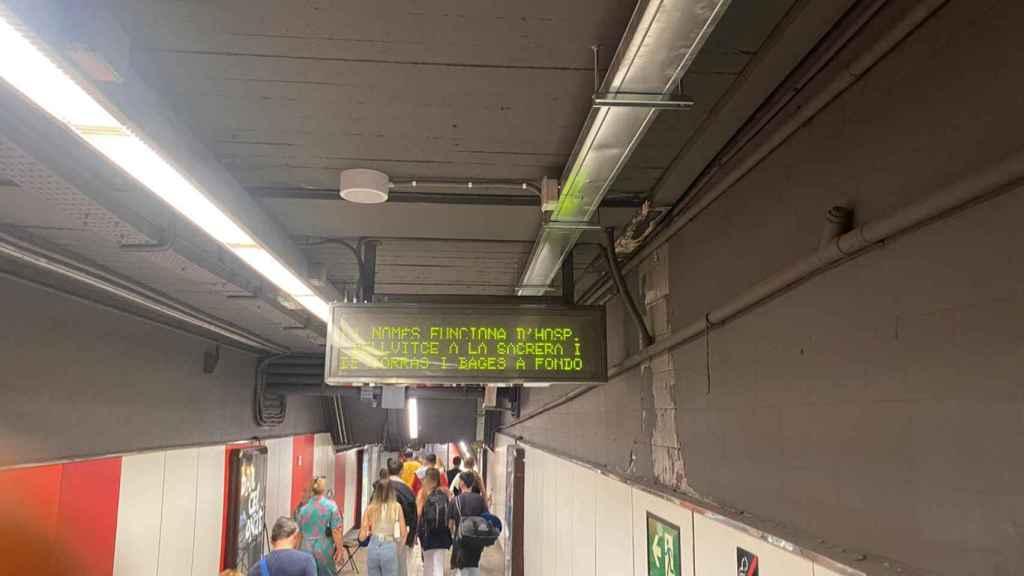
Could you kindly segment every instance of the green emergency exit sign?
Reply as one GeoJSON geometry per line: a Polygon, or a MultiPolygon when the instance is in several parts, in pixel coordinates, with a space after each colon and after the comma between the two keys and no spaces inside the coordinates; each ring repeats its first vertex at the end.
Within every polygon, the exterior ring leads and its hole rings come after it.
{"type": "Polygon", "coordinates": [[[481,305],[463,306],[446,304],[332,304],[328,337],[326,379],[329,384],[446,382],[459,383],[602,382],[607,379],[605,321],[604,308],[539,305],[481,305]]]}

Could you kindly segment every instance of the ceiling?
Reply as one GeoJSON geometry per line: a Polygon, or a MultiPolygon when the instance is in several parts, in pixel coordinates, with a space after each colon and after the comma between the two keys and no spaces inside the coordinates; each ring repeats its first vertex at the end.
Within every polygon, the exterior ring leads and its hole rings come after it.
{"type": "MultiPolygon", "coordinates": [[[[286,233],[309,262],[325,265],[328,279],[343,296],[353,291],[359,273],[349,250],[337,241],[379,240],[376,287],[379,293],[512,295],[543,218],[531,190],[501,190],[506,198],[529,197],[529,201],[470,202],[468,195],[485,196],[497,190],[456,187],[433,190],[454,196],[443,203],[401,202],[359,207],[336,196],[338,171],[354,167],[378,169],[397,179],[536,181],[561,175],[587,114],[594,80],[592,45],[601,45],[601,66],[607,66],[634,9],[634,0],[411,1],[370,2],[327,0],[39,0],[115,23],[128,44],[127,66],[153,90],[177,129],[188,130],[286,233]]],[[[745,86],[740,83],[779,26],[798,9],[839,15],[850,0],[733,2],[684,78],[683,91],[697,103],[691,111],[661,113],[616,181],[596,223],[619,227],[630,220],[641,200],[671,203],[686,191],[686,180],[666,185],[666,172],[682,161],[703,168],[734,128],[708,139],[709,126],[740,126],[763,97],[721,119],[713,111],[745,86]]],[[[81,207],[44,192],[16,170],[14,155],[41,171],[53,169],[48,160],[21,147],[15,137],[1,161],[0,223],[23,229],[189,304],[294,349],[314,350],[323,340],[312,331],[292,330],[302,319],[265,298],[252,298],[258,279],[240,263],[228,262],[233,281],[174,249],[162,254],[125,254],[109,231],[82,221],[81,207]]],[[[576,251],[577,274],[602,271],[595,245],[583,244],[576,251]]],[[[89,213],[104,214],[118,230],[132,230],[135,222],[101,202],[89,213]]],[[[782,63],[764,63],[780,81],[802,54],[795,53],[782,63]]],[[[98,195],[81,193],[81,179],[64,178],[67,194],[82,202],[98,195]]],[[[133,187],[109,165],[105,177],[125,191],[133,187]]],[[[133,243],[159,240],[136,229],[133,243]]],[[[153,205],[142,210],[129,190],[131,209],[153,214],[153,205]]],[[[823,17],[815,33],[822,33],[833,21],[823,17]]],[[[24,0],[7,0],[13,7],[34,5],[24,0]]],[[[132,118],[145,129],[147,118],[132,118]]],[[[765,97],[775,84],[760,88],[765,97]]]]}

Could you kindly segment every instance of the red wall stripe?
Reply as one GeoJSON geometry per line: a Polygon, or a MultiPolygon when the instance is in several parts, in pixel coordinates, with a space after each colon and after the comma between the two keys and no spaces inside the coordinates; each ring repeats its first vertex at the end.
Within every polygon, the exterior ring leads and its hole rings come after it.
{"type": "Polygon", "coordinates": [[[314,474],[314,434],[297,436],[293,437],[292,485],[290,511],[294,512],[302,501],[308,497],[310,485],[314,474]]]}
{"type": "Polygon", "coordinates": [[[0,471],[0,508],[2,512],[0,542],[0,574],[63,574],[64,570],[52,553],[62,547],[56,538],[61,482],[63,465],[50,465],[0,471]]]}
{"type": "Polygon", "coordinates": [[[62,553],[66,558],[65,564],[74,567],[75,575],[90,576],[111,576],[113,569],[121,470],[121,458],[110,458],[65,464],[60,487],[60,504],[56,528],[62,553]]]}

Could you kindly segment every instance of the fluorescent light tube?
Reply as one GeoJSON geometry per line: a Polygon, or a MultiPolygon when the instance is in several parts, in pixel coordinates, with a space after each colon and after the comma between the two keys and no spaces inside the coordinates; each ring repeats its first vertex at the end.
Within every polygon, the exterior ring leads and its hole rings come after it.
{"type": "Polygon", "coordinates": [[[409,398],[407,401],[407,410],[409,434],[409,439],[417,439],[419,430],[418,423],[418,404],[416,398],[409,398]]]}
{"type": "Polygon", "coordinates": [[[190,180],[111,114],[97,100],[78,84],[28,36],[22,34],[0,8],[0,76],[41,108],[65,124],[80,137],[211,236],[226,246],[257,271],[323,321],[328,319],[329,305],[273,255],[262,247],[194,185],[190,180]]]}
{"type": "Polygon", "coordinates": [[[0,76],[49,113],[68,125],[114,128],[123,126],[80,86],[75,82],[24,35],[19,32],[0,12],[0,64],[0,76]]]}
{"type": "MultiPolygon", "coordinates": [[[[130,132],[97,131],[83,130],[71,127],[104,155],[217,240],[231,247],[237,245],[255,245],[255,241],[220,210],[193,185],[163,159],[149,146],[130,132]]],[[[262,269],[254,266],[258,272],[262,269]]]]}

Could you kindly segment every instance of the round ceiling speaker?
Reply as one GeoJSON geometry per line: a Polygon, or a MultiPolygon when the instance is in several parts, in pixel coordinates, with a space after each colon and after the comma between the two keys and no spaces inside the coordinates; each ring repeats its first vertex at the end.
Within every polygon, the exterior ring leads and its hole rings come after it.
{"type": "Polygon", "coordinates": [[[386,202],[389,196],[390,181],[388,175],[378,171],[369,169],[349,169],[341,172],[340,177],[340,194],[342,198],[351,202],[363,204],[374,204],[386,202]]]}

